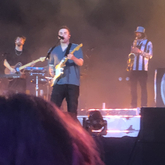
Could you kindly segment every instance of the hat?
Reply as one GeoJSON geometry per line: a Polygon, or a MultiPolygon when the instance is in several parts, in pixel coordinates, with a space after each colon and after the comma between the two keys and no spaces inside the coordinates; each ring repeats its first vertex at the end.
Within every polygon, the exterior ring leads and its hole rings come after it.
{"type": "Polygon", "coordinates": [[[138,26],[135,32],[136,33],[137,32],[141,33],[145,33],[145,28],[141,26],[138,26]]]}

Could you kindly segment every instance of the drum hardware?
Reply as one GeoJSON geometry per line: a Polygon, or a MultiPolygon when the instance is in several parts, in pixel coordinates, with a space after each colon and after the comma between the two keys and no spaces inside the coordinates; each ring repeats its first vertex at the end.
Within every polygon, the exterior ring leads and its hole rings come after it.
{"type": "Polygon", "coordinates": [[[28,71],[30,76],[35,76],[35,79],[31,79],[31,82],[35,84],[35,88],[36,96],[39,96],[39,85],[38,87],[39,81],[43,81],[43,77],[45,76],[46,69],[43,67],[26,67],[26,71],[28,71]],[[38,77],[42,77],[42,79],[40,78],[38,77]]]}
{"type": "Polygon", "coordinates": [[[29,72],[30,76],[37,75],[39,75],[43,77],[45,76],[45,73],[35,72],[30,72],[30,74],[29,72]]]}
{"type": "Polygon", "coordinates": [[[35,73],[31,72],[30,75],[31,76],[35,76],[35,80],[33,79],[30,81],[34,83],[35,81],[35,91],[37,98],[39,95],[38,90],[39,92],[39,85],[38,87],[39,81],[38,82],[39,78],[39,75],[44,76],[44,73],[35,73]]]}
{"type": "MultiPolygon", "coordinates": [[[[42,84],[46,84],[48,82],[47,79],[43,78],[38,78],[38,83],[42,84]]],[[[35,84],[36,83],[36,79],[32,79],[31,82],[35,84]]]]}
{"type": "Polygon", "coordinates": [[[26,67],[25,70],[28,71],[32,72],[36,71],[41,72],[46,72],[47,69],[44,67],[26,67]]]}
{"type": "Polygon", "coordinates": [[[44,96],[44,91],[43,89],[39,89],[39,84],[46,85],[46,88],[47,92],[45,98],[47,100],[49,100],[49,86],[50,86],[48,81],[45,77],[45,76],[47,73],[48,67],[26,67],[26,71],[28,72],[30,77],[32,77],[30,81],[31,83],[35,84],[35,96],[45,97],[44,96]]]}

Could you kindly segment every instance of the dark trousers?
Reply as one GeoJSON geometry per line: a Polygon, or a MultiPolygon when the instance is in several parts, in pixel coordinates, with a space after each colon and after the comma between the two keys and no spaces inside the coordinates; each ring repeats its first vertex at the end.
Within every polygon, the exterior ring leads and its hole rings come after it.
{"type": "Polygon", "coordinates": [[[58,107],[61,107],[62,102],[65,97],[67,104],[67,108],[68,112],[75,114],[77,116],[78,101],[79,93],[79,86],[68,84],[61,85],[57,84],[53,86],[53,88],[51,96],[51,101],[55,103],[58,107]]]}
{"type": "Polygon", "coordinates": [[[141,106],[147,106],[147,80],[148,74],[147,76],[147,71],[131,71],[130,74],[130,79],[131,95],[131,107],[137,107],[137,89],[138,83],[140,84],[141,92],[141,106]]]}

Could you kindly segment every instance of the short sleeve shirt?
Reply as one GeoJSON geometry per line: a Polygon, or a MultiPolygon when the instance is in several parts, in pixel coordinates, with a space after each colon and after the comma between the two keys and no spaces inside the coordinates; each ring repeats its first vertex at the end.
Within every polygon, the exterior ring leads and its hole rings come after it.
{"type": "MultiPolygon", "coordinates": [[[[2,59],[2,63],[4,62],[5,58],[11,66],[15,66],[18,62],[22,63],[22,65],[24,65],[30,62],[31,62],[31,57],[29,53],[26,49],[22,49],[24,50],[22,52],[16,51],[14,48],[13,50],[2,54],[1,59],[2,59]]],[[[4,66],[0,68],[2,74],[3,72],[4,74],[4,69],[5,69],[4,65],[2,64],[4,66]]]]}
{"type": "MultiPolygon", "coordinates": [[[[79,66],[75,64],[73,60],[68,59],[66,63],[66,66],[64,68],[64,73],[61,77],[57,82],[57,84],[70,84],[79,86],[80,84],[80,68],[79,66]]],[[[54,68],[65,56],[66,50],[66,48],[64,52],[62,49],[60,44],[59,46],[55,47],[52,51],[50,55],[49,65],[54,65],[54,68]]],[[[83,55],[81,47],[79,50],[74,52],[74,56],[79,59],[83,59],[83,55]]],[[[79,45],[71,43],[73,44],[72,45],[69,52],[71,52],[79,45]]]]}

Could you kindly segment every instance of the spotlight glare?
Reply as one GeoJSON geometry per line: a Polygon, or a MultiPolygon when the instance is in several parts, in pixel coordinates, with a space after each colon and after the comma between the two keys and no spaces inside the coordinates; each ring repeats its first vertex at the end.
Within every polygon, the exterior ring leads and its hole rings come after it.
{"type": "Polygon", "coordinates": [[[101,111],[95,110],[94,111],[90,111],[88,116],[88,120],[85,120],[84,118],[83,125],[83,126],[89,133],[97,135],[105,135],[107,134],[106,130],[107,132],[107,121],[105,120],[103,120],[103,118],[100,112],[101,111]]]}

